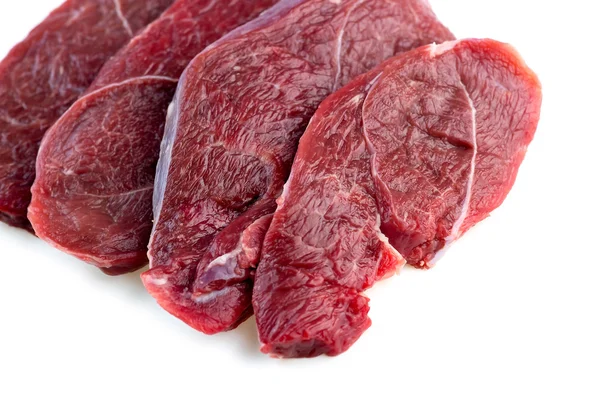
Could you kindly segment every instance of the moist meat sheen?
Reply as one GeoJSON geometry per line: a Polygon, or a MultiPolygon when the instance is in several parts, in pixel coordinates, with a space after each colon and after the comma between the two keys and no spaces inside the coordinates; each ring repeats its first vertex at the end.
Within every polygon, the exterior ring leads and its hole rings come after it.
{"type": "Polygon", "coordinates": [[[156,19],[174,0],[69,0],[53,12],[29,34],[25,40],[13,48],[0,65],[0,220],[15,226],[32,230],[26,218],[27,208],[31,197],[30,188],[34,180],[36,157],[40,141],[46,131],[89,86],[106,60],[128,42],[137,31],[156,19]]]}
{"type": "Polygon", "coordinates": [[[454,39],[452,35],[436,18],[425,0],[284,0],[257,19],[231,33],[199,55],[184,72],[168,116],[155,185],[154,209],[155,223],[149,251],[152,268],[143,275],[145,286],[163,308],[198,330],[213,333],[233,328],[252,313],[251,298],[254,270],[260,255],[263,237],[290,169],[299,138],[320,102],[328,95],[355,76],[368,70],[392,55],[426,44],[454,39]]]}
{"type": "Polygon", "coordinates": [[[321,354],[336,355],[346,350],[370,325],[368,300],[362,292],[403,265],[405,261],[428,268],[440,251],[501,204],[512,186],[523,157],[536,129],[541,105],[541,89],[537,78],[510,46],[490,40],[466,40],[424,47],[399,56],[353,81],[321,104],[301,140],[291,173],[262,247],[262,258],[256,273],[253,301],[263,352],[282,357],[309,357],[321,354]]]}
{"type": "Polygon", "coordinates": [[[233,29],[257,16],[276,0],[178,0],[161,17],[135,38],[105,65],[89,89],[46,134],[39,153],[35,183],[32,189],[33,196],[28,216],[38,236],[59,248],[99,267],[109,274],[125,273],[147,264],[146,252],[152,226],[152,189],[168,105],[171,101],[180,75],[189,61],[208,45],[233,29]]]}

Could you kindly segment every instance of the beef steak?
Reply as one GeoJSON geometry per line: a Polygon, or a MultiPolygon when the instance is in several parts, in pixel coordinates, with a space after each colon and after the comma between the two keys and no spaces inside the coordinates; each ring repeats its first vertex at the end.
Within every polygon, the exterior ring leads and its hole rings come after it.
{"type": "Polygon", "coordinates": [[[289,172],[298,141],[315,109],[325,97],[360,73],[364,72],[391,56],[431,42],[443,42],[454,37],[438,20],[425,0],[283,0],[259,18],[231,33],[196,57],[183,74],[168,118],[155,185],[154,211],[155,223],[149,251],[152,269],[142,275],[145,286],[163,308],[193,327],[206,333],[213,333],[233,328],[251,314],[251,298],[253,270],[260,255],[263,235],[289,172]]]}
{"type": "Polygon", "coordinates": [[[159,16],[174,0],[69,0],[54,11],[39,25],[0,62],[0,220],[15,226],[32,230],[26,218],[27,208],[31,197],[30,188],[34,180],[36,157],[40,141],[46,131],[89,86],[106,60],[119,50],[139,30],[159,16]]]}
{"type": "Polygon", "coordinates": [[[131,271],[147,264],[146,252],[152,225],[152,189],[168,105],[171,101],[180,75],[189,61],[208,45],[239,25],[252,19],[276,0],[177,0],[162,16],[136,37],[105,65],[89,89],[46,134],[38,158],[32,201],[28,215],[38,236],[65,251],[99,267],[106,273],[115,274],[131,271]]]}
{"type": "Polygon", "coordinates": [[[523,157],[536,129],[541,105],[541,88],[535,75],[511,46],[490,40],[465,40],[423,47],[397,57],[354,80],[322,103],[301,140],[290,176],[263,244],[261,261],[256,273],[253,301],[263,352],[282,357],[309,357],[321,354],[336,355],[346,350],[370,325],[368,300],[362,292],[403,265],[405,259],[412,264],[428,267],[438,252],[501,204],[512,186],[523,157]]]}

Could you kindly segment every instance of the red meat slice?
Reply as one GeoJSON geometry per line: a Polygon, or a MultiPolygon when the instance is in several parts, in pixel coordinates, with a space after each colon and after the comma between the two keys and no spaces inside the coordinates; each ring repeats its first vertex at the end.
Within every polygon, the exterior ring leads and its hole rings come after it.
{"type": "Polygon", "coordinates": [[[428,46],[401,55],[355,80],[322,103],[301,140],[289,180],[263,244],[262,260],[256,272],[253,302],[263,351],[280,357],[309,357],[321,354],[336,355],[348,349],[370,325],[368,301],[362,292],[403,264],[402,256],[412,264],[428,267],[438,252],[501,204],[512,186],[523,157],[536,129],[541,105],[541,88],[535,75],[510,46],[490,40],[465,40],[428,46]]]}
{"type": "Polygon", "coordinates": [[[172,99],[179,76],[191,59],[208,45],[232,29],[252,19],[276,0],[178,0],[157,20],[105,65],[90,88],[47,133],[40,150],[37,165],[37,177],[32,189],[33,196],[29,216],[37,235],[60,249],[101,268],[108,274],[125,273],[147,264],[146,252],[152,225],[152,189],[167,108],[172,99]]]}
{"type": "Polygon", "coordinates": [[[184,72],[169,116],[155,183],[155,223],[150,245],[151,270],[143,274],[144,284],[163,308],[198,330],[213,333],[233,328],[249,315],[253,272],[260,249],[260,235],[267,225],[290,169],[299,139],[319,103],[329,94],[358,74],[366,71],[392,55],[432,42],[442,42],[454,37],[437,19],[426,2],[419,0],[284,0],[259,18],[235,31],[199,55],[184,72]],[[244,247],[245,237],[251,245],[244,247]]]}
{"type": "Polygon", "coordinates": [[[25,40],[13,48],[0,65],[0,220],[15,226],[32,230],[26,218],[27,208],[31,197],[30,188],[34,180],[36,157],[40,141],[46,131],[89,86],[107,59],[127,43],[136,32],[155,19],[171,4],[174,0],[69,0],[53,12],[29,34],[25,40]]]}

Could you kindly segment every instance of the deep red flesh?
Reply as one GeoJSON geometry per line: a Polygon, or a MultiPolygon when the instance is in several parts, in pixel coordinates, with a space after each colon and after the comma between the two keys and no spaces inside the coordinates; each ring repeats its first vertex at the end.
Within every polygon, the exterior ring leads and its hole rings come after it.
{"type": "Polygon", "coordinates": [[[105,65],[89,89],[48,132],[42,144],[37,163],[37,178],[32,189],[33,197],[28,215],[38,236],[62,250],[99,267],[109,274],[130,272],[147,264],[146,252],[152,226],[152,189],[168,105],[171,101],[180,75],[190,60],[208,45],[239,25],[254,18],[276,0],[177,0],[161,17],[133,40],[105,65]]]}
{"type": "Polygon", "coordinates": [[[251,310],[250,301],[254,271],[248,267],[246,252],[236,252],[245,236],[256,239],[262,230],[250,223],[272,213],[289,172],[299,139],[319,103],[328,95],[358,74],[366,71],[390,56],[425,44],[453,39],[452,34],[438,21],[426,2],[419,0],[284,0],[257,19],[229,35],[199,55],[184,71],[167,124],[155,189],[155,223],[150,245],[151,270],[142,275],[145,285],[162,307],[196,329],[209,333],[230,329],[238,324],[251,310]],[[222,310],[223,305],[234,306],[234,310],[222,310]],[[245,235],[246,226],[252,231],[245,235]]]}
{"type": "Polygon", "coordinates": [[[428,267],[438,252],[501,204],[512,186],[519,166],[536,129],[541,105],[541,90],[537,78],[510,46],[490,40],[466,40],[421,48],[399,56],[353,81],[321,104],[300,142],[290,177],[263,244],[261,261],[256,272],[253,301],[263,352],[282,357],[304,357],[322,354],[336,355],[347,350],[370,325],[368,301],[362,292],[403,264],[403,258],[416,265],[428,267]]]}
{"type": "Polygon", "coordinates": [[[90,85],[105,62],[130,40],[133,34],[158,17],[174,0],[69,0],[50,14],[45,20],[34,29],[24,41],[15,46],[0,64],[0,221],[32,231],[26,216],[31,197],[30,188],[35,178],[35,161],[41,139],[46,131],[90,85]]]}

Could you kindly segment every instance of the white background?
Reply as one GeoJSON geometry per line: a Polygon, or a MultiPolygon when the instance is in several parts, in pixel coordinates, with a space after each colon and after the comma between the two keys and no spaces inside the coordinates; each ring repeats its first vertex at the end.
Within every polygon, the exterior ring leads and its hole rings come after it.
{"type": "MultiPolygon", "coordinates": [[[[144,290],[137,273],[114,279],[21,231],[0,224],[0,399],[159,399],[270,398],[527,399],[600,399],[600,264],[598,256],[600,234],[599,197],[600,147],[599,108],[598,14],[594,1],[470,0],[430,0],[440,19],[459,37],[489,37],[512,43],[539,75],[544,88],[543,113],[537,135],[522,166],[516,185],[503,206],[459,241],[433,270],[422,272],[410,268],[370,290],[372,326],[348,352],[336,358],[323,357],[307,360],[273,360],[259,353],[253,318],[236,331],[211,337],[201,335],[161,310],[144,290]]],[[[0,1],[0,58],[16,43],[61,0],[0,1]]]]}

